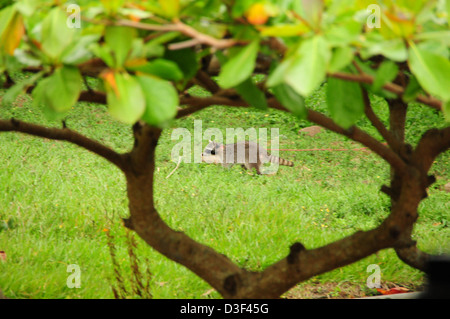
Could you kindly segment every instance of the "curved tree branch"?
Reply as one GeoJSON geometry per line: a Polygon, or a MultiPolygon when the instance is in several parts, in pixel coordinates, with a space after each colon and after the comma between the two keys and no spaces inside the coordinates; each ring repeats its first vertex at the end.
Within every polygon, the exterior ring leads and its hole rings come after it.
{"type": "Polygon", "coordinates": [[[66,141],[72,143],[88,150],[104,158],[115,165],[122,170],[124,170],[125,166],[122,155],[104,145],[77,132],[67,128],[50,128],[39,125],[11,119],[12,120],[0,120],[0,131],[20,132],[35,136],[56,140],[66,141]]]}
{"type": "Polygon", "coordinates": [[[408,265],[422,271],[426,271],[427,264],[433,256],[418,249],[416,245],[412,245],[409,247],[395,248],[395,252],[400,259],[408,265]]]}

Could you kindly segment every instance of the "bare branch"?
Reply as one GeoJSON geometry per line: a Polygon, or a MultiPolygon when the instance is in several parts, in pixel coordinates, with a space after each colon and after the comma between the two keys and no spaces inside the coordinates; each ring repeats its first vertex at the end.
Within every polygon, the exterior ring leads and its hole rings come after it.
{"type": "Polygon", "coordinates": [[[430,259],[431,259],[432,255],[426,253],[418,249],[416,245],[411,245],[413,246],[402,248],[395,248],[398,257],[404,262],[410,266],[420,270],[424,271],[426,270],[426,266],[430,259]]]}
{"type": "Polygon", "coordinates": [[[343,129],[331,120],[331,119],[320,113],[312,110],[308,110],[308,120],[335,132],[348,137],[353,140],[358,142],[364,145],[381,157],[385,160],[397,170],[402,173],[406,169],[406,165],[404,161],[393,151],[371,136],[357,127],[353,127],[348,130],[343,129]]]}
{"type": "Polygon", "coordinates": [[[423,174],[426,174],[433,163],[435,158],[441,153],[449,149],[450,147],[450,126],[442,129],[431,129],[424,133],[417,146],[412,156],[412,162],[420,169],[423,174]]]}
{"type": "Polygon", "coordinates": [[[199,83],[197,83],[213,94],[217,93],[220,89],[220,87],[205,71],[201,70],[200,69],[197,73],[195,78],[197,79],[199,83]]]}
{"type": "Polygon", "coordinates": [[[125,166],[122,155],[102,144],[79,133],[67,128],[49,128],[39,125],[11,119],[12,120],[0,120],[0,131],[7,132],[5,131],[20,132],[35,136],[56,140],[66,141],[72,143],[90,151],[104,158],[115,165],[122,170],[124,170],[125,166]]]}

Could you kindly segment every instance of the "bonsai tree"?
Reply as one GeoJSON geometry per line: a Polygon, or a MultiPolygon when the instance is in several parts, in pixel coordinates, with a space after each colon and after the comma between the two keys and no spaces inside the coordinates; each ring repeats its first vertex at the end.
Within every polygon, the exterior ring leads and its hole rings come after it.
{"type": "Polygon", "coordinates": [[[78,1],[79,6],[72,4],[56,5],[52,2],[20,0],[4,6],[0,13],[0,59],[1,85],[8,89],[1,103],[10,104],[22,92],[31,94],[35,106],[52,118],[61,120],[61,128],[50,128],[13,119],[0,119],[0,132],[17,132],[73,143],[104,158],[121,170],[126,178],[130,217],[124,220],[125,226],[133,230],[149,245],[165,256],[189,269],[212,286],[225,298],[276,298],[300,282],[319,274],[353,263],[382,249],[394,248],[399,258],[410,266],[423,270],[430,255],[419,250],[411,237],[420,202],[427,196],[427,189],[436,179],[428,173],[435,158],[450,147],[450,127],[441,128],[431,127],[414,146],[405,143],[405,124],[409,102],[416,102],[439,111],[448,121],[450,117],[449,1],[370,1],[358,0],[314,1],[226,0],[78,1]],[[368,231],[361,231],[319,248],[307,249],[300,243],[290,243],[290,254],[258,273],[238,266],[230,258],[168,226],[159,215],[153,201],[155,152],[162,129],[175,118],[180,118],[214,105],[237,107],[273,108],[294,114],[365,146],[389,164],[391,171],[391,182],[380,189],[391,198],[391,214],[377,227],[368,231]],[[134,143],[130,152],[120,154],[98,141],[80,134],[66,125],[64,119],[78,100],[106,104],[113,118],[131,125],[134,135],[134,143]],[[325,82],[329,116],[308,108],[304,100],[325,82]],[[389,126],[383,123],[370,105],[372,94],[385,98],[389,106],[389,126]],[[361,117],[367,117],[381,136],[381,140],[354,125],[361,117]],[[199,85],[210,93],[205,97],[191,96],[188,89],[199,85]],[[33,74],[17,84],[11,74],[17,70],[33,74]],[[89,77],[99,78],[103,89],[93,89],[86,84],[89,77]],[[259,74],[263,80],[255,81],[254,74],[259,74]]]}

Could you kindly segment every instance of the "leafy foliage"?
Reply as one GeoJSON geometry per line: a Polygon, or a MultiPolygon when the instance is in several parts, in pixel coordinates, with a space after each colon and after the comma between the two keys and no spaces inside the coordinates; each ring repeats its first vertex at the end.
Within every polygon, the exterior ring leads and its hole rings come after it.
{"type": "MultiPolygon", "coordinates": [[[[80,76],[66,66],[78,66],[96,56],[109,68],[102,75],[110,113],[127,124],[142,119],[153,125],[159,125],[174,117],[173,104],[159,103],[157,112],[166,116],[149,116],[149,110],[157,110],[148,103],[159,98],[156,90],[153,99],[137,84],[135,75],[141,73],[159,80],[172,81],[179,94],[201,67],[200,61],[207,56],[225,57],[217,82],[224,88],[234,88],[250,104],[262,108],[267,106],[262,92],[249,80],[261,55],[270,56],[273,64],[266,83],[286,107],[298,115],[306,116],[301,100],[311,95],[315,89],[333,73],[346,71],[355,74],[356,69],[344,69],[356,59],[362,59],[364,70],[371,70],[375,80],[369,90],[386,98],[381,87],[397,78],[400,63],[407,62],[410,70],[405,73],[407,83],[414,83],[414,93],[421,89],[443,101],[443,112],[448,117],[450,63],[449,59],[450,33],[448,29],[448,6],[442,2],[419,0],[412,5],[403,1],[379,1],[372,10],[373,1],[356,0],[314,1],[272,1],[242,0],[232,1],[155,1],[80,1],[83,20],[80,29],[70,27],[68,23],[69,15],[66,5],[52,6],[45,0],[34,1],[21,0],[4,4],[0,14],[0,71],[12,71],[19,66],[42,66],[45,71],[42,79],[32,79],[43,84],[36,85],[34,96],[48,99],[50,112],[66,112],[75,103],[81,80],[80,76]],[[212,50],[207,45],[193,49],[192,45],[206,37],[221,39],[227,35],[238,41],[235,45],[212,50]],[[43,93],[43,87],[57,83],[59,78],[66,83],[61,94],[43,93]],[[276,37],[288,48],[283,57],[268,44],[270,37],[276,37]],[[181,18],[191,30],[172,27],[181,18]],[[189,47],[172,50],[171,45],[181,44],[189,47]],[[201,39],[192,34],[192,30],[201,32],[201,39]],[[380,64],[377,57],[386,62],[380,64]]],[[[337,101],[329,107],[334,120],[347,126],[354,124],[361,115],[360,108],[336,107],[337,101]]],[[[360,96],[356,90],[346,90],[347,96],[360,106],[360,96]]],[[[404,98],[409,101],[415,97],[409,86],[404,98]]],[[[20,89],[16,85],[9,96],[13,98],[20,89]]],[[[173,102],[175,98],[172,90],[168,88],[173,102]]],[[[342,94],[333,98],[347,98],[342,94]]]]}

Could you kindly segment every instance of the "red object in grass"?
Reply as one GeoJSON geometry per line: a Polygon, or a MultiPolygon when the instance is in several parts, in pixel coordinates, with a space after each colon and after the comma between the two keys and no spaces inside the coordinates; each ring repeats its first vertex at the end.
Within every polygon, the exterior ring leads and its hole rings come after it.
{"type": "Polygon", "coordinates": [[[377,288],[376,290],[383,295],[389,295],[394,294],[405,293],[409,291],[409,289],[402,287],[396,287],[386,290],[380,288],[377,288]]]}

